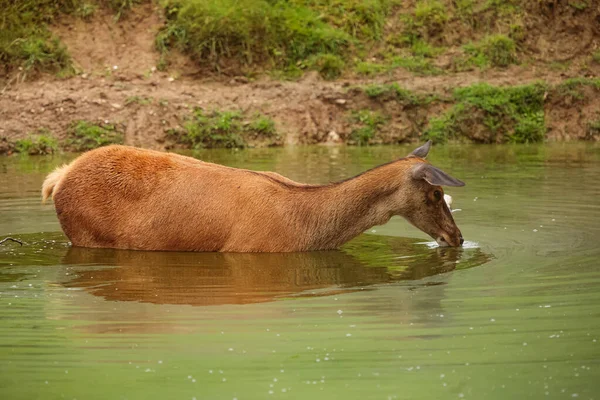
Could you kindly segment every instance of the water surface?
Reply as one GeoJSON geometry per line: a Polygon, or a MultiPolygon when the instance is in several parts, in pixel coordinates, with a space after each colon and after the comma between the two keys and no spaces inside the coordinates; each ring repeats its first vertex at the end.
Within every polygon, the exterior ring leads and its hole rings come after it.
{"type": "MultiPolygon", "coordinates": [[[[0,238],[10,235],[26,242],[23,247],[8,242],[0,246],[0,397],[8,399],[57,398],[76,399],[262,399],[266,398],[363,399],[411,399],[600,398],[600,336],[600,147],[587,144],[557,144],[536,146],[435,146],[429,161],[468,183],[466,187],[446,190],[454,197],[455,218],[469,245],[462,249],[441,249],[431,245],[433,241],[400,218],[374,228],[336,251],[287,254],[196,254],[71,248],[61,232],[51,204],[41,206],[39,188],[47,172],[75,156],[0,158],[0,238]]],[[[297,148],[196,152],[195,157],[236,167],[275,171],[296,180],[317,184],[342,179],[409,153],[409,147],[336,148],[301,147],[297,148]]]]}

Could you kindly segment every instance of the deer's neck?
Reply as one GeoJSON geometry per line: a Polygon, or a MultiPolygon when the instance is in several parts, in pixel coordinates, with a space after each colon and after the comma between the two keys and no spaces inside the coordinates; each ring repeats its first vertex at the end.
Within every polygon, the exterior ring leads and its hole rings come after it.
{"type": "Polygon", "coordinates": [[[397,191],[402,190],[400,182],[402,180],[389,175],[389,168],[380,167],[346,181],[310,190],[302,194],[304,200],[302,206],[297,209],[295,220],[307,229],[306,244],[311,250],[328,249],[336,248],[373,226],[385,224],[398,210],[394,200],[397,196],[397,191]]]}

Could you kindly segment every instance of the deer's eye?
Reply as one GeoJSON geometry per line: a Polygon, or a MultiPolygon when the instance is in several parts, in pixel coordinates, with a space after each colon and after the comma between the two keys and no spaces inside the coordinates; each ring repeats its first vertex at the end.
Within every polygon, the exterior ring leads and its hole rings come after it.
{"type": "Polygon", "coordinates": [[[440,201],[442,199],[442,195],[441,191],[437,190],[435,190],[433,194],[434,194],[434,198],[438,201],[440,201]]]}

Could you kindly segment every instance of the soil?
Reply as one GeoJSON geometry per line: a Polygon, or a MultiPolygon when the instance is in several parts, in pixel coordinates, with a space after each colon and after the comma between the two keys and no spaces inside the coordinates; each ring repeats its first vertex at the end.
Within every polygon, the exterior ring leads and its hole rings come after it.
{"type": "MultiPolygon", "coordinates": [[[[78,75],[65,79],[47,75],[35,81],[8,85],[0,91],[0,145],[13,142],[41,128],[48,128],[59,139],[65,138],[68,127],[77,120],[116,124],[125,134],[125,144],[163,150],[172,146],[164,136],[169,129],[180,127],[193,107],[263,113],[273,118],[285,144],[346,142],[352,128],[348,110],[383,107],[394,117],[381,139],[386,143],[418,140],[428,118],[443,113],[443,105],[422,109],[376,103],[351,87],[376,83],[397,82],[401,87],[415,91],[448,95],[453,88],[484,82],[494,85],[514,85],[543,81],[553,84],[575,76],[600,76],[600,64],[573,62],[569,68],[556,70],[535,61],[501,70],[495,69],[421,77],[402,70],[374,79],[359,79],[355,77],[329,82],[310,72],[297,82],[281,81],[266,78],[250,81],[245,77],[227,77],[206,75],[195,67],[183,56],[177,58],[166,73],[155,69],[159,56],[154,47],[154,38],[162,23],[160,10],[153,3],[138,6],[125,20],[116,23],[112,14],[99,12],[89,22],[65,19],[53,29],[67,46],[80,71],[78,75]]],[[[600,91],[590,91],[584,102],[549,101],[546,107],[547,139],[552,140],[589,139],[585,127],[589,120],[600,118],[600,91]]],[[[553,32],[537,39],[565,47],[575,35],[581,35],[582,41],[573,44],[572,49],[581,49],[585,42],[586,51],[600,47],[595,32],[570,25],[562,21],[560,33],[553,32]]],[[[577,57],[574,51],[564,53],[567,58],[577,57]]]]}

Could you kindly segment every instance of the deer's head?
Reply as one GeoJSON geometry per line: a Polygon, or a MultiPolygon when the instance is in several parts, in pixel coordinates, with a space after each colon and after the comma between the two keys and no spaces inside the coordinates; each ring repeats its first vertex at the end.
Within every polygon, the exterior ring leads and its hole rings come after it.
{"type": "Polygon", "coordinates": [[[455,223],[448,205],[445,200],[442,186],[464,186],[463,182],[450,176],[444,172],[428,163],[425,159],[431,146],[431,142],[429,142],[413,151],[407,158],[409,164],[405,174],[404,189],[402,195],[402,210],[400,214],[415,226],[432,237],[441,246],[449,246],[458,247],[464,242],[461,232],[455,223]]]}

